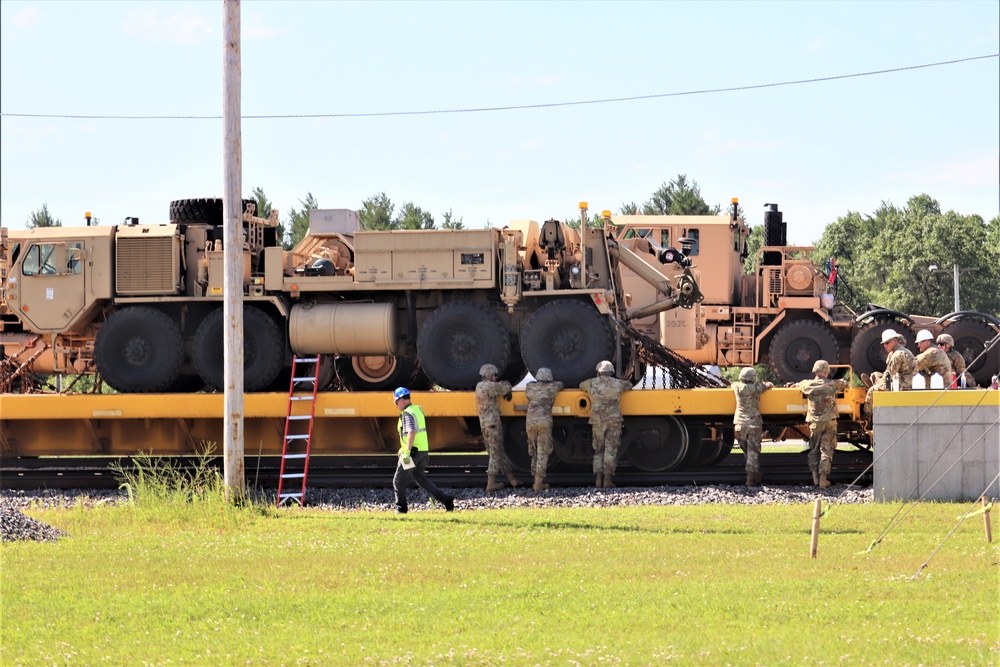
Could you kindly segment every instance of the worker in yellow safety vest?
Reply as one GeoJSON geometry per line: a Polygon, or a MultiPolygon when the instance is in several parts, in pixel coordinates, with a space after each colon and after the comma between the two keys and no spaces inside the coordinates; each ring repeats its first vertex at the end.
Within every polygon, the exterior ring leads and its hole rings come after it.
{"type": "Polygon", "coordinates": [[[400,441],[398,461],[393,480],[396,502],[396,513],[408,513],[407,490],[414,482],[441,504],[450,512],[454,510],[454,497],[444,492],[426,477],[425,472],[429,457],[429,448],[425,417],[420,406],[412,404],[409,390],[403,386],[394,391],[394,401],[401,414],[397,425],[400,441]]]}

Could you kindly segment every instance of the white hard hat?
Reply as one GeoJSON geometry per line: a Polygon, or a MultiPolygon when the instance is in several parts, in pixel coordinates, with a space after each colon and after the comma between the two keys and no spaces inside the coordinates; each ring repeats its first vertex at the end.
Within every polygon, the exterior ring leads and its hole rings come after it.
{"type": "Polygon", "coordinates": [[[882,332],[882,336],[881,341],[883,345],[891,340],[896,339],[899,335],[895,330],[891,329],[887,329],[882,332]]]}
{"type": "Polygon", "coordinates": [[[934,341],[934,337],[930,330],[925,329],[919,331],[916,336],[916,342],[929,341],[934,341]]]}

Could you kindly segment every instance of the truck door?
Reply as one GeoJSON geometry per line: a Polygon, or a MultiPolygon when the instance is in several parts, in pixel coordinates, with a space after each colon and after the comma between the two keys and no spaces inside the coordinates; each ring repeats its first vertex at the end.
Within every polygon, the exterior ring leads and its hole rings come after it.
{"type": "Polygon", "coordinates": [[[84,243],[80,241],[60,241],[56,242],[36,242],[23,249],[17,273],[18,277],[16,309],[22,319],[31,324],[32,330],[59,332],[66,330],[85,306],[85,278],[84,243]]]}

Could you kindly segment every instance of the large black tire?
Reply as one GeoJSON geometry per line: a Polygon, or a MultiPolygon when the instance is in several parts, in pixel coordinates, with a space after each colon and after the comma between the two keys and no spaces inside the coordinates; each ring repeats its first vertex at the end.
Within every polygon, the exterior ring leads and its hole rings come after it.
{"type": "MultiPolygon", "coordinates": [[[[171,201],[169,208],[169,219],[171,223],[185,224],[205,224],[216,226],[223,224],[223,198],[199,198],[197,199],[185,199],[171,201]]],[[[246,210],[247,204],[256,200],[242,199],[243,210],[246,210]]]]}
{"type": "Polygon", "coordinates": [[[670,415],[661,417],[630,417],[625,419],[621,451],[633,465],[642,470],[652,472],[668,471],[676,468],[683,463],[689,447],[689,433],[684,424],[676,418],[670,415]]]}
{"type": "Polygon", "coordinates": [[[414,390],[428,388],[424,386],[417,386],[416,380],[420,374],[416,357],[382,356],[375,356],[339,357],[337,371],[346,389],[357,391],[372,391],[394,389],[401,386],[414,390]]]}
{"type": "Polygon", "coordinates": [[[991,376],[1000,372],[1000,345],[995,345],[989,353],[980,356],[987,345],[998,333],[984,323],[976,320],[967,319],[955,322],[947,326],[943,332],[952,336],[955,342],[954,349],[961,353],[966,362],[967,372],[971,373],[980,387],[988,387],[991,382],[991,376]],[[976,364],[969,365],[978,358],[976,364]]]}
{"type": "Polygon", "coordinates": [[[431,381],[445,389],[458,390],[474,389],[480,378],[479,371],[483,364],[492,363],[502,373],[507,365],[510,352],[510,338],[500,318],[486,307],[472,301],[453,301],[438,307],[427,319],[418,333],[417,348],[420,366],[431,381]]]}
{"type": "Polygon", "coordinates": [[[801,320],[785,323],[777,332],[771,342],[768,353],[770,365],[783,382],[795,382],[812,377],[812,367],[816,361],[822,359],[832,363],[837,363],[839,359],[839,347],[831,330],[825,324],[809,320],[801,320]]]}
{"type": "Polygon", "coordinates": [[[163,312],[147,306],[131,306],[119,310],[112,314],[98,332],[95,341],[95,359],[98,372],[104,381],[120,393],[149,393],[169,390],[179,375],[184,361],[184,341],[178,324],[163,312]]]}
{"type": "Polygon", "coordinates": [[[603,360],[614,361],[614,336],[608,318],[600,313],[593,305],[577,300],[563,299],[548,303],[535,312],[526,323],[521,338],[522,359],[533,376],[539,368],[546,367],[552,371],[555,380],[562,381],[567,388],[577,387],[583,380],[596,376],[596,365],[603,360]]]}
{"type": "Polygon", "coordinates": [[[891,328],[904,337],[907,346],[911,351],[915,349],[915,335],[912,329],[901,322],[884,318],[878,318],[862,326],[853,336],[850,353],[851,366],[855,374],[859,376],[864,373],[885,372],[887,353],[881,342],[882,332],[891,328]]]}
{"type": "MultiPolygon", "coordinates": [[[[260,309],[253,306],[245,306],[243,314],[244,320],[244,391],[253,392],[268,389],[281,372],[286,352],[284,337],[276,322],[260,309]]],[[[207,315],[198,328],[194,337],[192,355],[195,367],[207,385],[218,390],[224,389],[224,317],[222,307],[207,315]]]]}

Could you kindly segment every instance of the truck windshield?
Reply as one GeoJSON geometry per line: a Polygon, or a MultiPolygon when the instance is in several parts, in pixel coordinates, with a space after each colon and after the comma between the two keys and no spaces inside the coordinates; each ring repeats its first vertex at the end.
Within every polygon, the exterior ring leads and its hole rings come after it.
{"type": "Polygon", "coordinates": [[[55,262],[55,256],[56,244],[40,244],[29,247],[22,265],[22,273],[25,275],[52,275],[57,273],[55,262]]]}

